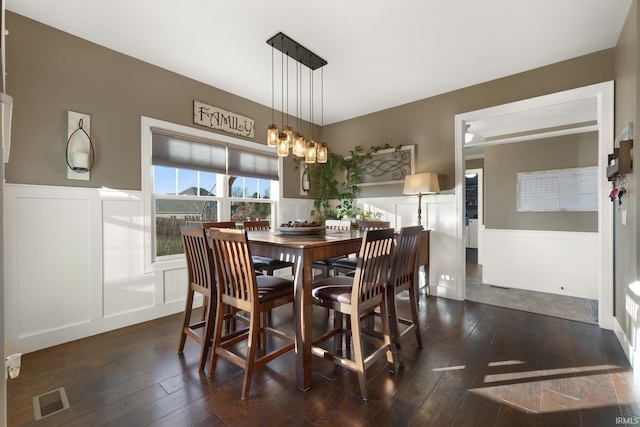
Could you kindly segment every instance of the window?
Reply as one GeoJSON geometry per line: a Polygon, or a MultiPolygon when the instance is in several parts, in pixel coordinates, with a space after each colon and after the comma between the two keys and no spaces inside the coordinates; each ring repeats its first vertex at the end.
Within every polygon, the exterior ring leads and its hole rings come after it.
{"type": "Polygon", "coordinates": [[[206,221],[218,221],[219,214],[218,210],[219,204],[216,196],[217,174],[209,172],[153,165],[153,194],[155,217],[155,258],[184,253],[180,232],[180,226],[191,223],[196,223],[206,221]]]}
{"type": "Polygon", "coordinates": [[[229,187],[231,220],[240,223],[247,220],[271,220],[272,216],[271,187],[272,188],[274,181],[265,179],[246,177],[239,177],[231,176],[229,179],[229,187]],[[260,199],[260,201],[246,201],[243,199],[260,199]]]}
{"type": "Polygon", "coordinates": [[[239,224],[249,219],[273,220],[280,192],[278,157],[270,148],[234,138],[146,118],[142,118],[143,170],[143,192],[145,208],[144,218],[146,234],[145,255],[145,264],[147,271],[179,267],[184,264],[183,249],[179,226],[209,221],[235,221],[239,224]]]}

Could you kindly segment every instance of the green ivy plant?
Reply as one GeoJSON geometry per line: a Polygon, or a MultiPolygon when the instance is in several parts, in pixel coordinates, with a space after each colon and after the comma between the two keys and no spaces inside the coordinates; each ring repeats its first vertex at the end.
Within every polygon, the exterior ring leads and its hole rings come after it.
{"type": "MultiPolygon", "coordinates": [[[[393,148],[398,151],[403,145],[392,146],[387,143],[383,145],[373,146],[366,150],[359,146],[355,146],[346,157],[329,152],[327,163],[322,164],[318,163],[306,165],[312,185],[314,193],[314,209],[310,212],[312,217],[318,222],[322,222],[326,219],[343,217],[342,212],[338,212],[330,206],[330,201],[336,199],[340,201],[340,207],[345,206],[345,202],[355,207],[355,200],[360,188],[356,184],[361,183],[364,170],[362,166],[365,160],[371,159],[374,154],[382,150],[393,148]],[[338,181],[337,177],[344,174],[346,181],[338,181]]],[[[295,159],[299,168],[303,163],[303,159],[295,159]]],[[[367,215],[363,210],[360,215],[367,215]]]]}

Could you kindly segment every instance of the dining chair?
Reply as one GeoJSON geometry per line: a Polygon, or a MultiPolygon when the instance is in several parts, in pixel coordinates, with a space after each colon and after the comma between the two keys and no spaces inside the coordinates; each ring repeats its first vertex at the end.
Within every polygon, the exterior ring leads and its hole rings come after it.
{"type": "MultiPolygon", "coordinates": [[[[325,222],[325,234],[342,233],[346,232],[349,233],[351,229],[351,220],[340,220],[326,219],[325,222]]],[[[314,261],[313,268],[320,269],[323,278],[328,278],[333,268],[331,263],[343,257],[335,257],[335,258],[319,260],[314,261]]]]}
{"type": "MultiPolygon", "coordinates": [[[[335,271],[335,275],[352,273],[356,268],[358,261],[357,253],[349,256],[336,259],[331,262],[331,268],[335,271]]],[[[359,231],[382,229],[390,227],[390,221],[368,220],[358,222],[358,227],[359,231]]]]}
{"type": "Polygon", "coordinates": [[[213,332],[213,318],[216,308],[213,254],[208,245],[205,228],[200,227],[182,226],[180,230],[185,251],[188,275],[188,285],[184,317],[182,326],[178,352],[183,352],[187,337],[191,337],[202,346],[199,365],[199,370],[204,370],[207,356],[211,343],[213,332]],[[201,319],[197,321],[192,321],[194,298],[196,293],[201,294],[204,299],[202,307],[203,313],[201,319]]]}
{"type": "Polygon", "coordinates": [[[394,238],[393,229],[365,230],[354,277],[342,276],[333,276],[315,283],[312,292],[312,300],[313,304],[334,310],[335,314],[333,328],[314,340],[311,354],[331,361],[357,373],[362,400],[368,400],[368,390],[366,376],[366,370],[379,358],[385,355],[391,371],[395,370],[394,348],[391,344],[386,302],[386,290],[394,238]],[[377,308],[381,311],[382,339],[362,334],[361,318],[377,308]],[[351,353],[347,348],[343,356],[339,354],[342,343],[342,335],[350,337],[353,344],[353,358],[345,357],[351,353]],[[364,338],[374,344],[374,349],[365,357],[363,342],[364,338]],[[319,344],[334,338],[334,352],[329,351],[319,344]],[[346,329],[343,325],[343,315],[349,316],[349,324],[346,329]]]}
{"type": "MultiPolygon", "coordinates": [[[[275,270],[287,268],[291,268],[291,273],[293,276],[293,270],[294,264],[291,262],[281,260],[262,256],[253,256],[254,265],[256,270],[263,272],[272,277],[275,270]]],[[[243,224],[243,228],[247,231],[266,231],[271,230],[271,225],[269,220],[259,220],[257,221],[245,221],[243,224]]]]}
{"type": "Polygon", "coordinates": [[[236,225],[235,221],[216,221],[214,222],[203,222],[202,225],[203,228],[216,228],[235,229],[236,225]]]}
{"type": "Polygon", "coordinates": [[[208,376],[214,375],[218,355],[245,370],[241,396],[243,400],[248,399],[253,373],[255,369],[286,353],[294,348],[294,339],[275,329],[259,321],[262,315],[272,309],[292,302],[294,298],[293,280],[256,274],[251,257],[246,230],[213,229],[208,229],[209,243],[213,250],[217,285],[217,304],[228,306],[248,314],[249,327],[223,335],[222,327],[224,320],[219,309],[216,317],[208,376]],[[287,343],[258,357],[257,352],[259,336],[261,332],[274,336],[287,343]],[[235,345],[246,340],[247,345],[244,357],[235,345]]]}
{"type": "Polygon", "coordinates": [[[400,365],[404,365],[401,343],[402,338],[413,330],[419,348],[422,348],[418,314],[418,256],[423,230],[422,226],[402,227],[394,251],[387,290],[387,302],[390,324],[391,339],[396,351],[400,365]],[[397,295],[406,291],[408,291],[411,319],[399,317],[397,307],[397,295]],[[406,325],[401,331],[399,325],[406,325]]]}

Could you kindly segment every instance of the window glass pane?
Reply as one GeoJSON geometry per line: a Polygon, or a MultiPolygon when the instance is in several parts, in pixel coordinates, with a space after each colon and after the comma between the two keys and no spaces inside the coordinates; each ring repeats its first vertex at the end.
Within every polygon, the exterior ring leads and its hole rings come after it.
{"type": "Polygon", "coordinates": [[[217,174],[213,173],[205,172],[200,171],[200,189],[201,187],[200,195],[205,196],[216,196],[217,194],[216,184],[217,174]],[[202,191],[203,188],[206,191],[202,191]]]}
{"type": "Polygon", "coordinates": [[[169,194],[176,195],[176,168],[167,167],[161,166],[153,166],[154,192],[156,194],[169,194]]]}
{"type": "Polygon", "coordinates": [[[229,193],[231,197],[244,198],[250,198],[271,199],[271,186],[273,182],[272,180],[247,177],[236,177],[232,176],[230,179],[230,188],[229,193]]]}
{"type": "Polygon", "coordinates": [[[272,181],[271,180],[263,179],[259,179],[258,183],[259,187],[259,192],[260,196],[258,197],[265,199],[270,199],[271,197],[271,185],[272,181]]]}
{"type": "Polygon", "coordinates": [[[258,188],[258,179],[256,178],[244,178],[244,197],[247,198],[257,198],[259,197],[258,188]]]}
{"type": "Polygon", "coordinates": [[[231,220],[238,222],[241,222],[251,220],[271,220],[271,203],[257,202],[231,202],[231,220]]]}
{"type": "Polygon", "coordinates": [[[217,201],[211,200],[186,200],[164,199],[156,199],[155,203],[156,207],[156,257],[184,253],[179,226],[186,225],[187,223],[196,224],[203,221],[217,221],[217,201]]]}
{"type": "Polygon", "coordinates": [[[198,182],[197,178],[198,172],[193,170],[179,169],[178,172],[178,195],[198,195],[198,182]]]}
{"type": "Polygon", "coordinates": [[[244,178],[240,177],[231,176],[229,179],[229,193],[231,197],[244,197],[244,178]]]}

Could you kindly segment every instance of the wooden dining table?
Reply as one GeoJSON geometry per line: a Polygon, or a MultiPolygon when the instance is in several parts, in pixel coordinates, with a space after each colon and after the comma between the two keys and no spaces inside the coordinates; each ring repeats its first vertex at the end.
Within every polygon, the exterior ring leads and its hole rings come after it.
{"type": "Polygon", "coordinates": [[[297,388],[303,391],[309,390],[311,383],[312,311],[313,313],[312,299],[313,265],[314,261],[332,258],[359,252],[363,235],[362,231],[351,231],[334,232],[324,231],[316,234],[287,234],[277,231],[252,231],[247,233],[252,254],[294,262],[294,310],[296,381],[297,388]]]}

